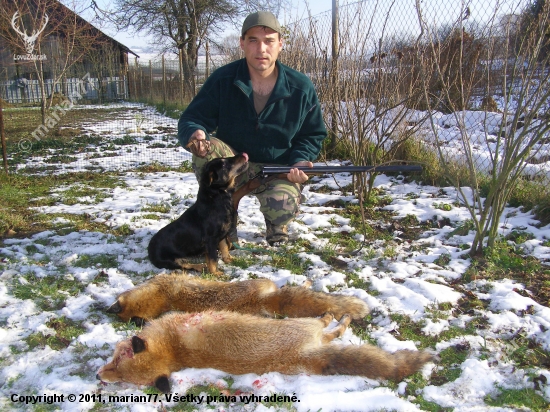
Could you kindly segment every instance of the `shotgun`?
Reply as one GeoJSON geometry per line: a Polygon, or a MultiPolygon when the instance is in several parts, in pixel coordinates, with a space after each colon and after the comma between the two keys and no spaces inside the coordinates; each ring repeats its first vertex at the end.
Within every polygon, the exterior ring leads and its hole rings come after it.
{"type": "Polygon", "coordinates": [[[277,174],[285,174],[289,173],[291,169],[296,168],[305,172],[306,174],[311,175],[333,173],[371,173],[375,172],[379,173],[388,172],[413,172],[422,171],[422,167],[419,165],[388,165],[386,166],[315,166],[311,168],[306,166],[293,167],[291,166],[264,166],[259,174],[262,176],[267,176],[277,174]]]}
{"type": "Polygon", "coordinates": [[[292,168],[297,168],[309,174],[346,173],[361,173],[384,172],[413,172],[422,171],[422,167],[418,165],[388,165],[386,166],[315,166],[311,168],[306,166],[293,167],[289,166],[264,166],[257,175],[233,193],[232,197],[235,210],[237,210],[241,198],[252,191],[269,181],[276,178],[285,178],[292,168]]]}

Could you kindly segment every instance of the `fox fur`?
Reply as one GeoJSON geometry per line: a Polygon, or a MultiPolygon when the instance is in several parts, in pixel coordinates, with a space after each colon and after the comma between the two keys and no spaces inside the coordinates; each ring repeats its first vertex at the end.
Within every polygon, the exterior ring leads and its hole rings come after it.
{"type": "Polygon", "coordinates": [[[284,374],[355,375],[399,381],[418,370],[421,366],[432,359],[432,355],[425,352],[404,350],[390,353],[369,344],[344,346],[330,343],[334,338],[341,336],[350,322],[350,316],[343,316],[337,327],[331,330],[324,330],[334,318],[329,313],[320,318],[298,318],[274,319],[223,311],[210,311],[197,313],[170,313],[149,323],[139,334],[117,344],[112,361],[99,369],[96,377],[104,382],[126,382],[141,385],[153,384],[163,392],[170,392],[169,376],[172,372],[187,368],[214,368],[233,374],[280,372],[284,374]]]}
{"type": "Polygon", "coordinates": [[[271,317],[317,317],[329,312],[339,319],[345,314],[349,314],[353,320],[365,317],[370,312],[367,304],[358,298],[313,291],[304,287],[285,287],[278,289],[273,281],[266,279],[258,279],[235,282],[212,281],[186,275],[175,275],[161,274],[138,286],[121,294],[113,304],[107,309],[107,313],[114,313],[124,321],[132,320],[138,324],[155,318],[168,311],[200,312],[208,310],[225,310],[271,317]]]}

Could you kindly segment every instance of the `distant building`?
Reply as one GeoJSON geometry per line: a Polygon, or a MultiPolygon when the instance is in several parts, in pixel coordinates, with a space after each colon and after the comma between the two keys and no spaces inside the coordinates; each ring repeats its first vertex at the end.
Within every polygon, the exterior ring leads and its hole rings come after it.
{"type": "Polygon", "coordinates": [[[37,70],[41,70],[46,84],[46,95],[57,92],[67,96],[79,92],[74,90],[75,84],[84,77],[89,84],[94,83],[95,87],[88,87],[89,95],[84,97],[91,100],[126,98],[128,89],[126,83],[129,55],[140,57],[127,47],[104,33],[82,18],[57,0],[0,0],[2,11],[0,15],[0,96],[6,100],[14,103],[35,102],[41,94],[38,84],[37,70]],[[67,65],[70,66],[58,84],[52,84],[67,65]],[[41,35],[37,40],[37,32],[41,35]]]}

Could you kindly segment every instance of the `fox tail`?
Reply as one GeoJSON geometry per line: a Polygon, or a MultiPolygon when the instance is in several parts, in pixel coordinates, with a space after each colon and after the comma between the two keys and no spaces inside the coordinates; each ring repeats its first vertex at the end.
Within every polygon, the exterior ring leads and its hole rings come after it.
{"type": "Polygon", "coordinates": [[[427,352],[423,352],[407,350],[400,350],[393,353],[387,352],[375,346],[369,345],[355,345],[341,346],[332,344],[315,350],[315,354],[310,354],[309,359],[316,359],[316,373],[324,375],[352,375],[363,376],[374,379],[391,379],[398,382],[417,371],[427,362],[434,360],[433,355],[427,352]]]}
{"type": "Polygon", "coordinates": [[[338,319],[347,314],[353,319],[361,319],[368,315],[370,311],[368,305],[360,299],[355,297],[318,292],[302,287],[284,287],[265,297],[265,311],[278,314],[282,314],[291,317],[316,317],[328,312],[338,319]]]}

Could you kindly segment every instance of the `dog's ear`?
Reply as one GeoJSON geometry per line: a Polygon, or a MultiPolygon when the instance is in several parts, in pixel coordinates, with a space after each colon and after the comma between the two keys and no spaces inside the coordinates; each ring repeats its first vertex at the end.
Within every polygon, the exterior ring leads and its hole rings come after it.
{"type": "Polygon", "coordinates": [[[170,393],[170,384],[167,376],[161,376],[155,380],[155,387],[160,391],[163,393],[170,393]]]}
{"type": "Polygon", "coordinates": [[[208,185],[210,186],[215,182],[218,180],[218,174],[216,170],[210,170],[208,173],[208,177],[209,177],[208,181],[208,185]]]}
{"type": "Polygon", "coordinates": [[[118,313],[122,312],[122,307],[118,299],[117,301],[110,306],[106,311],[108,313],[118,314],[118,313]]]}
{"type": "Polygon", "coordinates": [[[131,340],[132,346],[132,347],[134,354],[140,353],[146,349],[146,345],[145,341],[137,336],[133,336],[131,340]]]}

